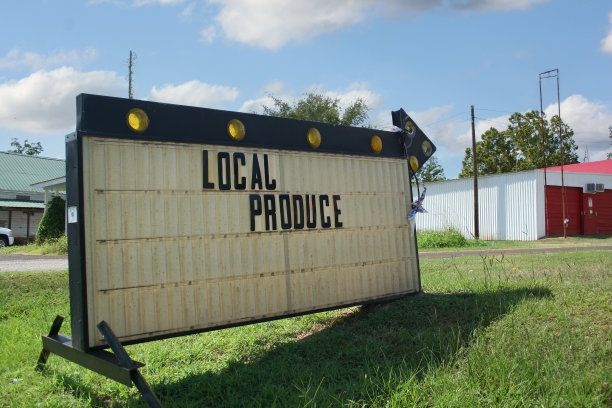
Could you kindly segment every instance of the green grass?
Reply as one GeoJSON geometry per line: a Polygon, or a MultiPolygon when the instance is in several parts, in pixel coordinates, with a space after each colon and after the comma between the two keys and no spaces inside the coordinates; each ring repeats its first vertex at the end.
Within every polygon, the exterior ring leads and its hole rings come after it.
{"type": "Polygon", "coordinates": [[[474,249],[503,249],[526,248],[569,247],[608,246],[612,246],[612,235],[580,236],[557,237],[545,238],[534,241],[515,241],[483,240],[467,239],[456,230],[450,229],[443,231],[422,231],[417,233],[417,239],[419,250],[434,251],[442,251],[450,249],[461,249],[465,250],[474,249]]]}
{"type": "MultiPolygon", "coordinates": [[[[501,249],[524,248],[560,247],[567,246],[590,246],[605,245],[612,246],[612,236],[571,236],[567,238],[547,238],[535,241],[490,241],[467,239],[456,230],[450,229],[443,231],[424,231],[418,233],[418,242],[419,250],[431,251],[453,249],[501,249]]],[[[51,240],[41,245],[33,243],[21,246],[17,245],[9,247],[0,248],[0,254],[58,255],[67,255],[68,250],[67,237],[64,236],[56,240],[51,240]]]]}
{"type": "Polygon", "coordinates": [[[0,248],[0,254],[18,254],[41,255],[68,255],[68,247],[67,236],[65,235],[56,239],[50,239],[41,244],[32,243],[25,245],[15,245],[8,247],[0,248]]]}
{"type": "Polygon", "coordinates": [[[481,247],[485,245],[483,241],[471,239],[469,240],[466,238],[456,229],[449,228],[442,231],[427,231],[419,232],[417,241],[419,249],[429,249],[452,248],[464,248],[481,247]]]}
{"type": "MultiPolygon", "coordinates": [[[[142,372],[165,407],[276,406],[341,407],[472,406],[570,406],[609,407],[612,402],[612,251],[588,251],[483,258],[421,259],[423,293],[383,304],[363,306],[126,347],[133,359],[147,363],[142,372]]],[[[127,388],[52,355],[43,373],[33,370],[41,346],[40,335],[47,331],[56,313],[69,317],[67,272],[0,273],[0,406],[88,407],[93,406],[144,406],[135,388],[127,388]]],[[[69,318],[61,331],[69,335],[69,318]]]]}

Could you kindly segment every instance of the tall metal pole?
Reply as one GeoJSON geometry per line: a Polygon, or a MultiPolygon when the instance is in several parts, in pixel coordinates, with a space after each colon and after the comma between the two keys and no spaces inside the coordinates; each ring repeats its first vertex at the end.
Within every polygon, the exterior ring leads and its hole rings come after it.
{"type": "MultiPolygon", "coordinates": [[[[543,148],[544,146],[544,133],[542,99],[542,95],[541,78],[556,78],[557,82],[558,115],[559,125],[560,152],[561,170],[561,181],[562,187],[561,191],[562,195],[562,214],[563,234],[564,238],[567,238],[566,207],[566,198],[564,180],[564,151],[563,144],[562,125],[560,113],[560,104],[559,69],[553,69],[539,74],[540,86],[540,106],[543,148]]],[[[543,151],[545,169],[544,167],[545,187],[545,206],[547,206],[546,189],[546,164],[545,151],[543,151]]],[[[546,209],[546,220],[547,236],[549,233],[548,212],[546,209]]]]}
{"type": "Polygon", "coordinates": [[[474,107],[475,106],[471,105],[471,118],[472,140],[472,146],[473,168],[473,178],[474,200],[474,234],[475,238],[479,239],[479,216],[478,212],[479,208],[478,199],[478,191],[477,168],[477,159],[476,146],[475,135],[474,112],[474,107]]]}
{"type": "Polygon", "coordinates": [[[133,71],[134,63],[136,58],[136,54],[131,50],[130,51],[128,65],[129,72],[128,87],[128,97],[129,99],[133,99],[133,71]]]}
{"type": "Polygon", "coordinates": [[[547,195],[547,173],[546,154],[545,145],[544,124],[543,115],[542,92],[542,88],[541,81],[543,73],[539,73],[540,104],[541,131],[542,149],[544,167],[544,193],[545,215],[545,224],[546,222],[545,230],[545,234],[547,237],[550,233],[549,222],[548,206],[547,195]]]}
{"type": "Polygon", "coordinates": [[[558,107],[559,129],[560,145],[561,172],[562,192],[562,203],[563,231],[564,239],[568,238],[567,237],[566,208],[566,198],[564,180],[564,148],[563,144],[564,142],[562,132],[562,125],[560,113],[560,102],[559,79],[559,71],[557,68],[556,70],[557,85],[558,107]]]}

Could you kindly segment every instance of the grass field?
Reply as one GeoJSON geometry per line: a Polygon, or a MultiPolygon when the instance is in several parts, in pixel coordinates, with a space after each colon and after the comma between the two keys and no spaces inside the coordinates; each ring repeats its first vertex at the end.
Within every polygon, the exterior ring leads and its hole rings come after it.
{"type": "MultiPolygon", "coordinates": [[[[441,232],[431,231],[423,231],[418,233],[418,242],[419,250],[432,251],[443,251],[456,248],[468,249],[501,249],[524,248],[565,247],[578,246],[612,246],[612,236],[608,235],[596,236],[577,236],[546,238],[535,241],[491,241],[467,239],[455,230],[449,229],[441,232]]],[[[67,255],[68,251],[67,237],[64,236],[55,240],[50,240],[41,245],[34,244],[22,245],[0,248],[0,254],[55,255],[67,255]]]]}
{"type": "MultiPolygon", "coordinates": [[[[423,293],[387,303],[346,309],[126,347],[132,358],[147,364],[141,371],[165,407],[280,406],[329,407],[484,406],[611,407],[612,401],[612,251],[587,251],[500,257],[437,259],[421,259],[423,293]]],[[[33,370],[41,347],[40,335],[46,332],[56,314],[69,317],[67,272],[0,273],[0,406],[88,407],[93,406],[144,406],[135,388],[127,388],[52,355],[44,372],[33,370]]],[[[69,318],[61,331],[69,335],[69,318]]]]}
{"type": "Polygon", "coordinates": [[[566,247],[612,246],[612,235],[568,236],[567,238],[559,237],[553,237],[545,238],[533,241],[481,240],[467,239],[461,235],[458,231],[450,229],[443,231],[420,231],[417,235],[419,250],[432,251],[445,251],[451,249],[459,248],[467,250],[498,249],[529,248],[566,247]]]}

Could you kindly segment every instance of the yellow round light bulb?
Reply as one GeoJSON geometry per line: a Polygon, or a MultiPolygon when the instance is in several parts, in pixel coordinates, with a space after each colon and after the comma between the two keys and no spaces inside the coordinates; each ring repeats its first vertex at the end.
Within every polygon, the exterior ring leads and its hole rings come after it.
{"type": "Polygon", "coordinates": [[[322,138],[320,133],[318,129],[314,128],[310,128],[307,133],[307,141],[309,145],[313,148],[317,148],[320,146],[322,138]]]}
{"type": "Polygon", "coordinates": [[[129,110],[126,117],[126,121],[128,126],[133,132],[141,133],[148,129],[149,124],[149,120],[147,115],[142,109],[138,108],[134,108],[129,110]]]}
{"type": "Polygon", "coordinates": [[[373,152],[379,154],[382,150],[382,140],[379,136],[375,135],[371,138],[370,142],[370,146],[373,152]]]}
{"type": "Polygon", "coordinates": [[[228,133],[231,138],[236,141],[240,141],[241,140],[245,137],[246,131],[244,124],[239,120],[237,119],[233,119],[229,121],[228,126],[228,133]]]}
{"type": "Polygon", "coordinates": [[[409,160],[412,171],[415,172],[419,169],[419,163],[418,159],[414,156],[410,156],[409,160]]]}
{"type": "Polygon", "coordinates": [[[415,131],[415,127],[413,123],[411,121],[407,121],[404,127],[407,132],[412,135],[415,131]]]}
{"type": "Polygon", "coordinates": [[[433,148],[430,142],[428,141],[424,141],[422,144],[422,150],[426,157],[432,156],[431,155],[433,151],[433,148]]]}

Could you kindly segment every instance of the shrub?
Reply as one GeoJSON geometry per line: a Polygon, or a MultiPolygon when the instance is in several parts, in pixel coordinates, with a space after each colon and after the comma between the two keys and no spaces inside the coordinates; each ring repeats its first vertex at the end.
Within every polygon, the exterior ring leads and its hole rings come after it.
{"type": "Polygon", "coordinates": [[[43,246],[45,247],[43,253],[46,254],[68,255],[68,243],[66,234],[61,236],[62,237],[48,239],[43,246]]]}
{"type": "Polygon", "coordinates": [[[457,247],[464,247],[469,245],[468,241],[457,229],[449,228],[442,231],[425,231],[418,233],[417,238],[419,248],[434,248],[457,247]]]}
{"type": "Polygon", "coordinates": [[[64,234],[65,226],[65,200],[58,196],[56,196],[48,203],[46,211],[39,225],[36,237],[36,243],[40,245],[49,239],[59,238],[64,234]]]}

